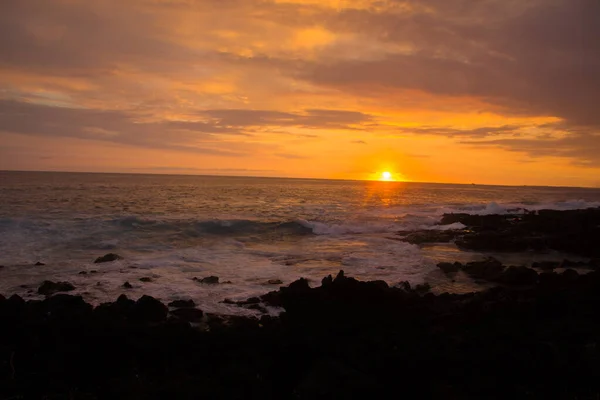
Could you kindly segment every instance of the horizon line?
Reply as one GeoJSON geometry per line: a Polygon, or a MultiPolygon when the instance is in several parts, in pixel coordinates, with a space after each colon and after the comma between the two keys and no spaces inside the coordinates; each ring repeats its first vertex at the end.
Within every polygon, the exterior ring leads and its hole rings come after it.
{"type": "Polygon", "coordinates": [[[384,181],[376,179],[361,179],[339,178],[325,178],[303,177],[246,175],[232,175],[189,173],[134,172],[118,172],[84,171],[52,170],[20,170],[0,169],[0,172],[35,173],[52,173],[77,174],[132,175],[169,176],[185,176],[208,177],[237,178],[285,179],[298,180],[342,181],[349,182],[379,182],[389,184],[401,183],[422,184],[452,185],[475,186],[510,187],[527,187],[550,188],[561,188],[594,189],[600,189],[600,186],[574,186],[530,185],[522,184],[518,185],[512,184],[466,183],[448,182],[419,181],[405,180],[384,181]]]}

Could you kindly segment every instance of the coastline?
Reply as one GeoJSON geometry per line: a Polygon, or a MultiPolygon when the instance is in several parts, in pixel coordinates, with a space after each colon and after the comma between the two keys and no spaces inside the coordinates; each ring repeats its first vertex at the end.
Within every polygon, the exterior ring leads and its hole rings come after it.
{"type": "Polygon", "coordinates": [[[44,282],[37,291],[46,299],[26,301],[16,295],[0,300],[0,398],[57,398],[80,399],[115,398],[142,399],[180,398],[251,399],[360,399],[372,396],[404,396],[410,398],[456,399],[479,398],[539,398],[596,399],[600,391],[600,267],[598,263],[600,230],[600,209],[475,216],[464,214],[447,214],[441,223],[461,223],[465,228],[399,236],[399,240],[415,241],[424,246],[442,241],[455,241],[465,250],[490,248],[496,251],[563,250],[587,260],[547,262],[529,266],[508,266],[493,258],[464,263],[439,263],[438,268],[450,282],[459,272],[494,287],[468,294],[430,293],[428,285],[412,286],[405,281],[392,286],[383,281],[359,281],[342,273],[323,278],[320,286],[312,287],[302,278],[267,294],[241,301],[222,300],[228,304],[264,314],[259,317],[228,316],[205,313],[186,298],[166,304],[148,295],[133,301],[123,294],[115,301],[93,307],[81,297],[64,294],[72,289],[68,282],[44,282]],[[282,310],[278,317],[265,314],[267,306],[282,310]]]}

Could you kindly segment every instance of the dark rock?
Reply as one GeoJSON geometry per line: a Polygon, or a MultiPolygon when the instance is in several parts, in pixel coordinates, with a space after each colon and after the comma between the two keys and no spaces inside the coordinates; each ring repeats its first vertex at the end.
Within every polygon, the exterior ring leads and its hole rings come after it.
{"type": "Polygon", "coordinates": [[[66,292],[74,290],[75,288],[71,283],[67,282],[60,282],[44,281],[40,287],[39,287],[37,292],[42,295],[49,296],[55,293],[60,292],[66,292]]]}
{"type": "Polygon", "coordinates": [[[139,279],[141,282],[150,283],[148,282],[153,282],[153,279],[149,277],[143,277],[139,279]]]}
{"type": "Polygon", "coordinates": [[[45,263],[39,262],[37,262],[33,265],[38,266],[45,266],[45,263]]]}
{"type": "Polygon", "coordinates": [[[412,290],[410,283],[407,281],[403,281],[398,283],[398,287],[403,290],[409,292],[412,290]]]}
{"type": "Polygon", "coordinates": [[[168,308],[158,300],[152,297],[144,295],[136,302],[130,314],[132,320],[143,322],[160,322],[165,320],[168,312],[168,308]]]}
{"type": "Polygon", "coordinates": [[[532,285],[538,282],[538,274],[535,270],[528,268],[524,266],[511,266],[504,271],[498,280],[502,283],[508,285],[532,285]]]}
{"type": "Polygon", "coordinates": [[[81,271],[77,274],[82,275],[86,275],[89,273],[86,271],[81,271]]]}
{"type": "Polygon", "coordinates": [[[70,318],[80,319],[91,315],[93,307],[84,301],[81,296],[73,296],[65,294],[58,294],[48,298],[42,303],[45,308],[47,313],[53,318],[59,318],[72,319],[70,318]]]}
{"type": "Polygon", "coordinates": [[[230,299],[225,299],[220,303],[227,304],[231,304],[229,305],[237,304],[236,302],[230,299]]]}
{"type": "Polygon", "coordinates": [[[258,311],[262,313],[268,313],[268,310],[264,307],[259,304],[252,304],[246,307],[246,308],[258,311]]]}
{"type": "Polygon", "coordinates": [[[200,278],[193,278],[193,280],[203,284],[218,284],[219,282],[219,278],[215,276],[208,276],[210,277],[200,278]]]}
{"type": "Polygon", "coordinates": [[[194,308],[196,305],[194,301],[192,300],[176,300],[171,302],[167,305],[170,307],[179,308],[194,308]]]}
{"type": "Polygon", "coordinates": [[[253,297],[248,299],[243,303],[246,304],[256,304],[260,303],[260,298],[256,297],[253,297]]]}
{"type": "Polygon", "coordinates": [[[486,280],[489,281],[493,281],[497,280],[505,269],[501,262],[492,257],[489,257],[481,261],[468,262],[462,266],[462,269],[473,278],[486,280]]]}
{"type": "Polygon", "coordinates": [[[579,277],[579,273],[576,271],[572,269],[567,269],[561,274],[562,278],[568,281],[576,281],[579,277]]]}
{"type": "Polygon", "coordinates": [[[95,274],[99,272],[96,270],[91,270],[90,272],[91,274],[95,274]]]}
{"type": "Polygon", "coordinates": [[[452,273],[457,272],[461,269],[462,265],[461,263],[456,262],[452,263],[446,262],[441,262],[437,264],[437,267],[441,269],[444,273],[448,274],[452,273]]]}
{"type": "Polygon", "coordinates": [[[127,289],[131,289],[134,287],[127,281],[122,285],[122,287],[127,289]]]}
{"type": "Polygon", "coordinates": [[[280,280],[278,279],[271,279],[267,281],[267,284],[274,285],[278,285],[284,283],[280,280]]]}
{"type": "Polygon", "coordinates": [[[460,235],[464,233],[463,231],[451,230],[442,231],[440,230],[425,230],[411,233],[407,235],[400,240],[408,243],[420,245],[420,244],[439,243],[447,243],[453,240],[460,235]]]}
{"type": "Polygon", "coordinates": [[[540,262],[536,262],[532,263],[532,268],[535,268],[540,269],[543,271],[552,271],[552,270],[561,266],[561,263],[553,261],[544,261],[540,262]]]}
{"type": "Polygon", "coordinates": [[[112,253],[109,253],[105,255],[97,258],[94,262],[95,263],[101,263],[112,262],[117,260],[122,259],[122,257],[116,254],[112,253]]]}
{"type": "Polygon", "coordinates": [[[201,310],[193,308],[179,308],[171,311],[171,315],[172,315],[183,321],[194,323],[201,322],[204,314],[201,310]]]}
{"type": "Polygon", "coordinates": [[[321,284],[323,286],[327,286],[333,284],[333,279],[331,275],[328,275],[328,276],[322,279],[321,284]]]}
{"type": "Polygon", "coordinates": [[[422,283],[424,284],[420,284],[415,287],[414,291],[419,294],[424,294],[430,291],[431,289],[431,287],[429,283],[422,283]]]}

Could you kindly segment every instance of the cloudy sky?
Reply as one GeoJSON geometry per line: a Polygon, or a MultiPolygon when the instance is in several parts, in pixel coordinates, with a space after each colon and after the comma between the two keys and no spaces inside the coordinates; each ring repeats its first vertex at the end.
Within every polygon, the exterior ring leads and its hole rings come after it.
{"type": "Polygon", "coordinates": [[[367,179],[389,170],[399,180],[444,182],[600,186],[600,0],[36,0],[4,0],[0,2],[0,169],[213,174],[367,179]]]}

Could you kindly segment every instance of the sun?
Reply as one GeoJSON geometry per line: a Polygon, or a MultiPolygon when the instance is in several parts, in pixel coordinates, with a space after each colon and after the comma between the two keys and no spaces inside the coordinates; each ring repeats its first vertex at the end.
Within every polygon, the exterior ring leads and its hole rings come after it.
{"type": "Polygon", "coordinates": [[[382,172],[381,175],[380,180],[383,181],[393,181],[392,174],[390,172],[386,171],[384,172],[382,172]]]}

